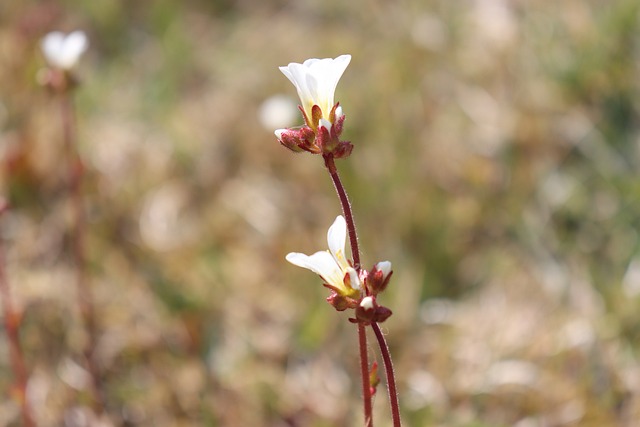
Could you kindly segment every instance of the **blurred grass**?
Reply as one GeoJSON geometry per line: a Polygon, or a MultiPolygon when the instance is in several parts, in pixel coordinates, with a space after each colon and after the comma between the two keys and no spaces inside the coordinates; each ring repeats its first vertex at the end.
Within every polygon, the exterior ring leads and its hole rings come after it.
{"type": "MultiPolygon", "coordinates": [[[[295,90],[276,68],[289,62],[349,53],[354,57],[336,92],[347,116],[345,135],[356,145],[352,157],[338,164],[353,201],[366,266],[386,258],[394,262],[394,281],[382,301],[396,312],[385,326],[396,363],[404,421],[408,426],[634,426],[640,415],[640,372],[638,361],[640,270],[639,229],[640,53],[639,3],[633,0],[541,2],[469,1],[187,1],[159,0],[143,2],[4,2],[0,4],[0,151],[4,167],[0,185],[14,207],[2,225],[11,283],[25,314],[22,331],[36,412],[41,425],[82,425],[79,414],[90,416],[78,356],[83,337],[74,305],[59,118],[55,100],[36,84],[38,71],[43,65],[37,41],[50,30],[85,30],[92,44],[78,71],[83,84],[77,94],[81,151],[89,170],[85,189],[91,227],[89,253],[100,328],[100,357],[109,399],[108,418],[115,425],[348,426],[361,424],[354,329],[323,301],[326,294],[318,279],[283,262],[287,251],[311,252],[324,247],[326,229],[340,209],[319,158],[286,152],[257,118],[262,101],[280,93],[295,98],[295,90]]],[[[6,340],[0,342],[0,389],[8,396],[11,379],[6,340]]],[[[383,388],[375,402],[376,425],[391,425],[383,388]]],[[[1,425],[17,425],[16,405],[8,399],[0,405],[1,425]]]]}

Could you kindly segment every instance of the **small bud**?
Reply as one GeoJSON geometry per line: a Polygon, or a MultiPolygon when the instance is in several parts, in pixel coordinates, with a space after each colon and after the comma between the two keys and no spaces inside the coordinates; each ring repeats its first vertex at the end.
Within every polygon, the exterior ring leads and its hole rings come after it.
{"type": "Polygon", "coordinates": [[[319,148],[315,146],[314,141],[315,135],[312,129],[306,127],[295,129],[277,129],[274,133],[280,143],[287,148],[295,152],[307,151],[316,154],[320,152],[319,148]]]}
{"type": "Polygon", "coordinates": [[[349,308],[354,308],[357,306],[357,302],[353,299],[339,294],[337,292],[333,292],[330,296],[325,299],[331,305],[338,311],[343,311],[349,308]]]}
{"type": "Polygon", "coordinates": [[[383,261],[377,263],[368,274],[366,286],[373,295],[377,295],[385,290],[388,284],[392,274],[391,266],[391,262],[387,261],[383,261]]]}
{"type": "Polygon", "coordinates": [[[391,316],[392,312],[388,308],[378,305],[374,296],[365,296],[360,302],[355,311],[356,319],[350,320],[354,323],[360,323],[369,324],[373,322],[381,323],[391,316]]]}
{"type": "Polygon", "coordinates": [[[356,319],[360,322],[367,324],[375,320],[374,318],[377,305],[374,298],[370,296],[365,296],[361,301],[355,311],[356,319]]]}
{"type": "Polygon", "coordinates": [[[361,302],[360,303],[360,307],[361,307],[366,311],[370,310],[374,308],[374,301],[372,297],[370,296],[366,296],[368,297],[363,298],[361,302]]]}
{"type": "Polygon", "coordinates": [[[298,137],[289,129],[277,129],[274,133],[280,143],[285,147],[295,152],[300,152],[304,150],[300,146],[300,142],[298,137]]]}

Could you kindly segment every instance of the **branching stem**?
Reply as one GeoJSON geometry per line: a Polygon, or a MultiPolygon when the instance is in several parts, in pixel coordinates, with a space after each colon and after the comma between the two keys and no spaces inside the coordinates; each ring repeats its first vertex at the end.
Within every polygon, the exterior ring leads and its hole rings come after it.
{"type": "MultiPolygon", "coordinates": [[[[360,269],[360,255],[358,246],[356,230],[350,203],[346,192],[338,174],[333,155],[329,154],[323,156],[324,160],[341,203],[343,214],[346,221],[351,247],[352,256],[354,261],[354,267],[358,272],[360,269]]],[[[364,325],[358,324],[359,347],[360,357],[360,364],[362,380],[362,388],[364,411],[365,427],[373,427],[372,402],[366,332],[364,325]]]]}

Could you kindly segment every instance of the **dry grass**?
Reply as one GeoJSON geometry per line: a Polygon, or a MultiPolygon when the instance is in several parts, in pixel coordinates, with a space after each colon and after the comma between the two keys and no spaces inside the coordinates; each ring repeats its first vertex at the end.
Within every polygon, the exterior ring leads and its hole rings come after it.
{"type": "MultiPolygon", "coordinates": [[[[339,207],[320,158],[286,152],[257,118],[262,101],[274,95],[296,96],[277,66],[311,57],[354,55],[336,94],[347,115],[345,136],[356,145],[351,158],[338,164],[352,197],[366,266],[385,258],[394,262],[394,279],[382,302],[396,312],[384,325],[394,355],[406,426],[636,426],[640,417],[640,371],[638,363],[640,256],[638,238],[640,149],[640,44],[639,3],[635,0],[542,2],[488,1],[218,1],[70,2],[21,1],[0,3],[0,187],[13,206],[2,224],[10,281],[24,315],[21,334],[31,375],[30,392],[40,426],[81,426],[93,419],[79,354],[84,338],[75,303],[59,117],[54,99],[36,83],[43,62],[37,42],[47,31],[85,29],[92,44],[79,69],[83,83],[77,94],[81,152],[89,170],[85,190],[90,225],[88,253],[99,322],[99,359],[109,403],[103,422],[118,425],[193,426],[361,426],[355,328],[323,301],[326,293],[317,278],[284,262],[286,252],[318,250],[339,207]]],[[[8,397],[12,380],[5,339],[0,340],[0,390],[8,397]]],[[[0,425],[18,425],[18,406],[9,398],[0,404],[0,425]]],[[[391,425],[383,388],[375,401],[376,425],[391,425]]]]}

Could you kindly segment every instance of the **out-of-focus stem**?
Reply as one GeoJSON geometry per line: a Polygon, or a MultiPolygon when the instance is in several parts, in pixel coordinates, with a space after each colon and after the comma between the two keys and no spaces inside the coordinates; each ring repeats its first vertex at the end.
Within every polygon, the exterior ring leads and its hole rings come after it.
{"type": "MultiPolygon", "coordinates": [[[[9,343],[11,364],[15,380],[15,387],[21,410],[22,423],[26,427],[34,427],[35,425],[27,396],[27,381],[28,377],[25,365],[24,357],[20,343],[19,334],[20,321],[21,317],[14,307],[12,299],[11,292],[5,269],[5,262],[3,242],[0,235],[0,294],[2,298],[4,316],[4,323],[9,343]]],[[[6,202],[0,198],[0,218],[6,210],[6,202]]]]}
{"type": "MultiPolygon", "coordinates": [[[[343,214],[346,221],[351,247],[352,256],[354,260],[354,267],[358,272],[360,269],[360,256],[355,225],[351,208],[350,201],[338,174],[333,155],[329,154],[323,156],[324,160],[341,203],[343,214]]],[[[372,401],[370,380],[366,331],[364,325],[358,324],[359,349],[360,355],[360,362],[365,423],[365,427],[373,427],[372,401]]]]}
{"type": "Polygon", "coordinates": [[[393,366],[387,343],[381,330],[377,323],[373,322],[371,325],[379,344],[384,363],[387,382],[387,385],[394,427],[400,427],[401,423],[398,398],[393,366]]]}
{"type": "Polygon", "coordinates": [[[94,306],[90,285],[86,272],[85,239],[86,220],[83,201],[82,184],[84,168],[76,146],[74,105],[70,91],[65,89],[61,94],[60,100],[63,126],[64,144],[67,157],[69,194],[71,199],[73,214],[72,246],[76,276],[76,294],[77,302],[87,337],[83,351],[91,381],[91,388],[96,412],[101,413],[104,409],[104,400],[99,370],[96,362],[95,353],[97,342],[97,335],[94,306]]]}

